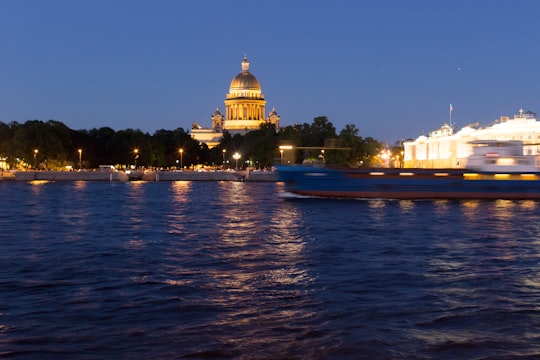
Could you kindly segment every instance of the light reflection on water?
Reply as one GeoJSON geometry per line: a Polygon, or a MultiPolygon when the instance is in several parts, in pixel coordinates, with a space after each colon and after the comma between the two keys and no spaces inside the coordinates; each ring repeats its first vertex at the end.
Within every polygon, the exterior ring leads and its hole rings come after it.
{"type": "Polygon", "coordinates": [[[414,211],[416,202],[412,200],[399,200],[399,205],[402,211],[405,212],[409,212],[414,211]]]}
{"type": "MultiPolygon", "coordinates": [[[[196,254],[191,253],[195,258],[169,269],[170,278],[165,282],[178,287],[199,287],[206,294],[203,299],[197,300],[197,304],[216,313],[201,332],[200,324],[181,324],[178,329],[182,334],[204,339],[210,331],[213,337],[206,340],[208,349],[201,349],[199,343],[187,342],[185,346],[196,356],[202,356],[207,351],[221,353],[223,347],[241,349],[252,356],[262,356],[268,351],[267,344],[273,344],[275,354],[280,352],[274,343],[280,339],[287,342],[292,321],[299,324],[307,319],[313,320],[315,315],[308,305],[313,302],[306,289],[313,279],[305,267],[305,241],[301,233],[303,226],[302,213],[289,204],[277,204],[243,183],[231,183],[224,182],[211,185],[207,190],[211,197],[203,206],[213,208],[196,211],[191,215],[198,221],[195,227],[183,228],[182,238],[198,242],[199,246],[196,254]],[[185,279],[194,275],[205,282],[194,279],[185,279]],[[263,203],[265,211],[260,210],[263,203]],[[237,333],[243,333],[240,339],[237,333]]],[[[170,219],[176,221],[188,220],[186,214],[194,209],[184,208],[176,210],[184,214],[170,219]]],[[[186,259],[186,251],[180,243],[173,256],[186,259]]],[[[199,205],[191,204],[195,208],[200,209],[199,205]]],[[[181,197],[185,189],[183,183],[181,197]]]]}
{"type": "Polygon", "coordinates": [[[170,206],[172,211],[167,212],[168,233],[179,235],[185,234],[186,230],[186,226],[189,226],[190,218],[187,209],[189,202],[193,201],[191,197],[192,186],[192,182],[188,181],[176,181],[171,183],[171,187],[172,197],[170,206]]]}
{"type": "Polygon", "coordinates": [[[7,206],[0,217],[0,264],[0,354],[14,357],[85,358],[350,358],[489,358],[540,355],[540,281],[540,226],[538,222],[538,201],[336,201],[330,200],[284,201],[276,195],[283,190],[282,183],[176,182],[0,184],[7,206]]]}

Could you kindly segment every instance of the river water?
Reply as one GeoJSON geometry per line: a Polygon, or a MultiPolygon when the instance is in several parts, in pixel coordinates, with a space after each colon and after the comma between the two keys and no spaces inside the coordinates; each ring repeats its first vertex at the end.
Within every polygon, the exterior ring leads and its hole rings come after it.
{"type": "Polygon", "coordinates": [[[281,183],[201,182],[39,182],[27,183],[0,181],[0,357],[19,359],[383,359],[515,359],[540,357],[540,202],[530,201],[416,201],[285,199],[281,183]]]}

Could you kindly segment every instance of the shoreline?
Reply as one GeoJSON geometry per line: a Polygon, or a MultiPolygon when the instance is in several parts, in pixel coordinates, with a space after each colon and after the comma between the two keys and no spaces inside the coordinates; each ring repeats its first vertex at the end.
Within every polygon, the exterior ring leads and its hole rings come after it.
{"type": "Polygon", "coordinates": [[[150,182],[167,181],[237,181],[260,182],[274,182],[278,181],[277,172],[273,171],[216,171],[204,172],[182,171],[131,171],[129,174],[121,171],[115,172],[91,171],[0,171],[0,181],[108,181],[117,181],[121,182],[134,181],[146,181],[150,182]]]}

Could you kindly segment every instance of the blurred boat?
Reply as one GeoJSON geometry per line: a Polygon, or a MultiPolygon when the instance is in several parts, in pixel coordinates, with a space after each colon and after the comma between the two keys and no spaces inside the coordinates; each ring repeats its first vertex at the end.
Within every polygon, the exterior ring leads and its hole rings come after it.
{"type": "Polygon", "coordinates": [[[281,166],[277,167],[279,180],[285,183],[286,191],[295,195],[338,198],[418,199],[540,199],[540,177],[539,156],[523,155],[523,143],[519,141],[478,140],[471,142],[473,153],[467,160],[466,169],[414,169],[394,168],[346,169],[311,165],[281,166]]]}

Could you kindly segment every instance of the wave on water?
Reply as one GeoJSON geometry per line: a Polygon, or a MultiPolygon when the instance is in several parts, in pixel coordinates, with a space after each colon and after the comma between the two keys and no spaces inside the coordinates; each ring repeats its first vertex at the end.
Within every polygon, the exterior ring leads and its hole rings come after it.
{"type": "Polygon", "coordinates": [[[172,182],[91,183],[0,183],[4,203],[0,215],[0,288],[0,356],[10,358],[66,358],[89,359],[102,358],[339,359],[362,358],[385,359],[483,359],[534,358],[540,355],[540,280],[540,247],[539,202],[530,201],[407,201],[403,200],[335,201],[287,201],[281,183],[203,182],[178,181],[172,182]]]}

